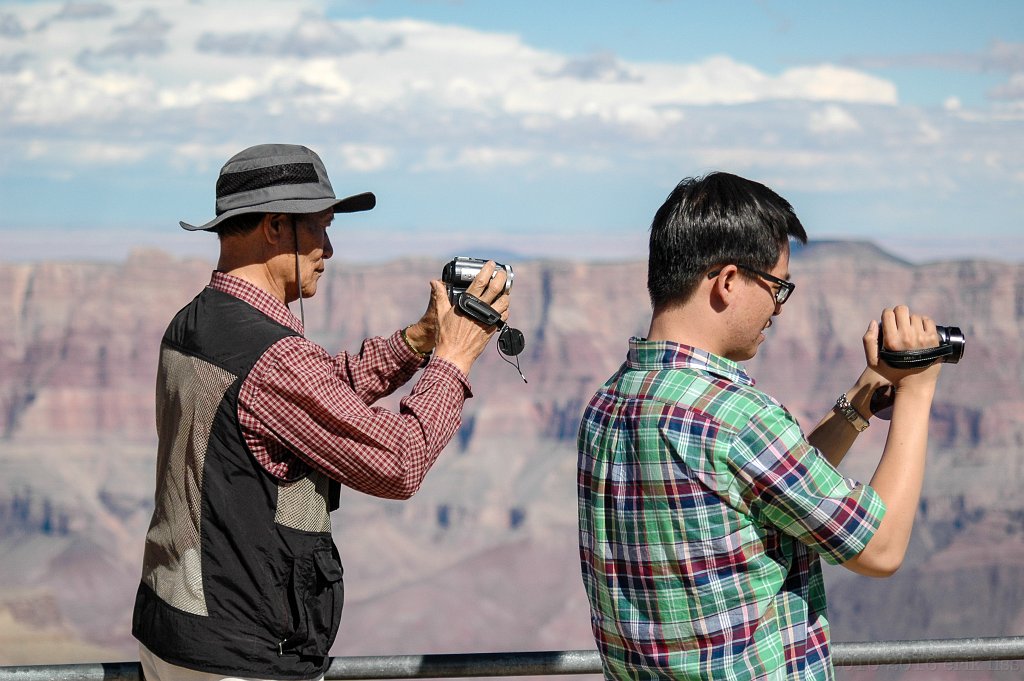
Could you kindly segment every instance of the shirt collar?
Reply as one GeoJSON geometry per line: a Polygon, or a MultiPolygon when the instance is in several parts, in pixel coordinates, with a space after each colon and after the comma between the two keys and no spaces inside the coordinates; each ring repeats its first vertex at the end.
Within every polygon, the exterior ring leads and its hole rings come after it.
{"type": "Polygon", "coordinates": [[[269,317],[274,321],[289,328],[299,334],[304,336],[304,330],[301,321],[293,315],[287,306],[277,298],[266,291],[245,280],[220,271],[213,271],[209,287],[220,292],[236,297],[245,302],[269,317]]]}
{"type": "Polygon", "coordinates": [[[671,369],[691,369],[707,372],[733,382],[753,386],[755,382],[738,363],[694,347],[670,341],[650,341],[640,338],[634,337],[629,340],[629,349],[626,362],[629,369],[648,371],[671,369]]]}

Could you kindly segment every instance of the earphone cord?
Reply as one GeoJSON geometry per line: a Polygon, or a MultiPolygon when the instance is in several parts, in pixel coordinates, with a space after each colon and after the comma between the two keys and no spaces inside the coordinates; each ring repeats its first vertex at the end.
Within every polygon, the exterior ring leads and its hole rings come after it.
{"type": "Polygon", "coordinates": [[[293,234],[295,246],[295,264],[296,282],[298,293],[298,299],[300,310],[300,318],[303,328],[303,333],[305,333],[304,314],[301,284],[302,285],[300,272],[298,244],[297,230],[294,217],[292,217],[291,222],[292,222],[293,234]]]}

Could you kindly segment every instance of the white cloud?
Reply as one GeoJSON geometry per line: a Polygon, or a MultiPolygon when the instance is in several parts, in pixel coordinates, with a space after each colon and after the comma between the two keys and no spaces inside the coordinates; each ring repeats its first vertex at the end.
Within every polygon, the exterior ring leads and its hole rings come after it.
{"type": "Polygon", "coordinates": [[[360,144],[347,144],[340,147],[341,157],[346,168],[358,172],[371,172],[381,170],[389,166],[395,156],[395,150],[384,146],[360,144]]]}
{"type": "Polygon", "coordinates": [[[238,145],[234,143],[227,143],[216,145],[189,142],[174,146],[171,151],[169,161],[172,166],[179,169],[190,169],[200,171],[207,171],[214,168],[219,168],[226,160],[239,151],[238,145]]]}
{"type": "MultiPolygon", "coordinates": [[[[683,107],[790,99],[892,104],[897,100],[892,84],[851,69],[825,65],[767,74],[723,55],[692,64],[625,62],[609,51],[579,58],[533,48],[517,36],[417,21],[336,21],[326,18],[320,2],[254,4],[235,0],[199,4],[182,0],[155,0],[132,3],[35,3],[4,15],[5,40],[0,43],[0,119],[0,133],[12,124],[40,131],[55,124],[69,129],[84,121],[90,136],[102,131],[94,123],[111,122],[106,134],[117,137],[127,120],[142,133],[161,126],[170,112],[178,123],[212,134],[231,134],[237,127],[233,115],[295,116],[326,126],[357,116],[384,116],[401,127],[391,132],[411,145],[423,145],[453,117],[476,116],[476,131],[486,136],[490,122],[505,120],[517,130],[555,128],[583,119],[640,136],[652,137],[679,123],[683,107]],[[288,112],[288,97],[301,97],[302,106],[288,112]]],[[[271,132],[277,121],[267,120],[271,132]]]]}
{"type": "Polygon", "coordinates": [[[702,149],[696,155],[701,166],[731,168],[739,172],[760,168],[776,168],[780,170],[802,170],[822,171],[841,161],[845,167],[857,166],[864,167],[869,165],[868,155],[850,152],[841,156],[825,150],[795,150],[783,148],[767,149],[752,147],[734,146],[736,147],[710,147],[702,149]]]}
{"type": "Polygon", "coordinates": [[[987,65],[991,68],[1013,72],[1019,72],[1024,71],[1024,42],[1013,43],[999,40],[995,40],[990,47],[987,56],[987,65]]]}
{"type": "Polygon", "coordinates": [[[116,165],[136,163],[146,157],[150,151],[143,145],[113,144],[107,143],[85,143],[72,145],[69,151],[69,157],[81,165],[88,165],[94,167],[98,165],[116,165]]]}
{"type": "Polygon", "coordinates": [[[937,126],[926,120],[921,120],[918,126],[918,131],[917,140],[920,144],[929,145],[934,145],[940,143],[944,137],[942,132],[937,126]]]}
{"type": "Polygon", "coordinates": [[[1013,74],[1007,82],[995,87],[991,90],[990,95],[993,99],[1002,100],[1024,100],[1024,72],[1013,74]]]}
{"type": "MultiPolygon", "coordinates": [[[[153,83],[144,77],[129,73],[106,72],[95,74],[83,71],[70,62],[54,60],[47,63],[41,68],[24,68],[15,74],[0,74],[0,119],[5,121],[0,129],[10,125],[21,125],[38,129],[57,126],[71,126],[81,121],[111,120],[128,110],[148,115],[153,92],[153,83]]],[[[74,135],[74,126],[62,133],[74,135]]]]}
{"type": "Polygon", "coordinates": [[[620,60],[612,53],[603,51],[596,54],[581,58],[570,58],[557,70],[547,73],[541,72],[540,75],[545,75],[553,79],[564,78],[585,81],[616,82],[642,82],[642,76],[631,71],[621,64],[620,60]]]}
{"type": "Polygon", "coordinates": [[[101,2],[65,2],[58,11],[51,19],[51,21],[79,21],[91,19],[110,17],[115,13],[114,7],[109,4],[101,2]]]}
{"type": "Polygon", "coordinates": [[[813,133],[819,135],[859,132],[862,128],[857,121],[847,110],[835,105],[830,105],[825,107],[811,111],[808,124],[809,130],[813,133]]]}
{"type": "MultiPolygon", "coordinates": [[[[247,0],[137,0],[129,4],[29,2],[0,14],[0,140],[9,152],[0,169],[11,173],[19,157],[40,164],[60,162],[60,173],[87,173],[93,162],[137,164],[143,154],[173,169],[214,169],[239,148],[268,139],[305,142],[334,155],[349,171],[473,172],[508,168],[532,177],[544,172],[671,174],[697,166],[771,171],[805,188],[883,186],[893,178],[928,178],[967,171],[944,148],[976,148],[977,167],[995,168],[984,152],[997,152],[1008,178],[1020,173],[1023,84],[1018,72],[991,93],[1001,99],[990,109],[970,108],[952,97],[941,111],[919,111],[901,105],[895,84],[851,66],[823,63],[768,72],[723,53],[687,63],[629,61],[608,50],[575,56],[536,47],[517,35],[413,20],[332,20],[319,0],[276,3],[247,0]],[[54,140],[70,140],[79,152],[57,154],[54,140]]],[[[988,58],[1006,68],[1019,63],[1020,44],[994,44],[988,58]]]]}
{"type": "Polygon", "coordinates": [[[445,171],[456,169],[465,169],[484,170],[504,166],[523,166],[537,159],[540,154],[529,150],[486,146],[452,149],[436,146],[428,149],[422,160],[413,166],[413,170],[417,172],[445,171]]]}
{"type": "Polygon", "coordinates": [[[25,36],[26,30],[23,23],[17,15],[6,13],[0,13],[0,37],[15,38],[25,36]]]}
{"type": "Polygon", "coordinates": [[[512,148],[482,147],[461,149],[456,160],[456,165],[466,167],[486,168],[497,166],[522,166],[528,164],[536,157],[536,153],[531,151],[512,148]]]}
{"type": "Polygon", "coordinates": [[[44,162],[57,169],[50,174],[55,177],[72,177],[64,168],[68,166],[82,166],[94,171],[101,166],[106,167],[133,164],[147,157],[152,150],[144,143],[133,144],[129,143],[112,144],[80,140],[34,139],[23,140],[12,150],[22,158],[36,162],[44,162]]]}
{"type": "Polygon", "coordinates": [[[820,66],[789,69],[780,76],[777,91],[790,93],[792,98],[825,101],[838,101],[883,104],[897,104],[897,93],[895,85],[880,78],[847,68],[825,64],[820,66]]]}

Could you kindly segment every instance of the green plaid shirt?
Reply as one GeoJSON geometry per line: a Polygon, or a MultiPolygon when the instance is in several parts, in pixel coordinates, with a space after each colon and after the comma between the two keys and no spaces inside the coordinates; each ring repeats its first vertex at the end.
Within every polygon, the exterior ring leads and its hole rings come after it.
{"type": "Polygon", "coordinates": [[[873,536],[886,509],[872,488],[844,479],[806,439],[792,415],[774,399],[753,387],[753,382],[736,363],[687,346],[632,338],[626,364],[592,397],[579,430],[578,493],[582,576],[590,600],[594,633],[608,679],[832,679],[824,587],[818,553],[834,564],[856,556],[873,536]]]}

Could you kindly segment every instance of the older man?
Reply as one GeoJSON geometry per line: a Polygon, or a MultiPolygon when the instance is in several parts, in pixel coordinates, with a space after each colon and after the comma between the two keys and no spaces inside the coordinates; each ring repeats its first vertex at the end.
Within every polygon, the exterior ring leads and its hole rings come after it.
{"type": "MultiPolygon", "coordinates": [[[[251,147],[229,159],[217,181],[216,219],[197,227],[181,222],[185,229],[217,232],[221,258],[208,286],[173,318],[162,340],[157,385],[158,460],[154,515],[146,539],[143,572],[135,606],[133,627],[147,679],[304,679],[322,677],[329,663],[328,652],[337,634],[343,601],[343,569],[331,535],[329,512],[337,508],[340,484],[381,498],[410,498],[459,426],[463,402],[472,395],[467,373],[495,331],[453,311],[441,282],[434,280],[423,318],[387,337],[366,339],[359,353],[332,355],[304,337],[303,323],[287,307],[293,301],[313,296],[333,248],[327,231],[336,214],[370,210],[376,203],[371,192],[336,199],[321,158],[303,146],[276,144],[251,147]],[[423,373],[397,413],[370,406],[412,378],[420,367],[423,373]]],[[[488,263],[468,289],[507,319],[509,303],[502,271],[492,278],[494,263],[488,263]]]]}

